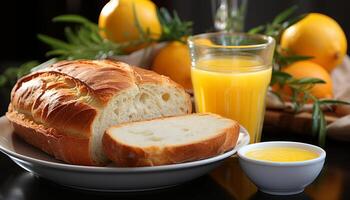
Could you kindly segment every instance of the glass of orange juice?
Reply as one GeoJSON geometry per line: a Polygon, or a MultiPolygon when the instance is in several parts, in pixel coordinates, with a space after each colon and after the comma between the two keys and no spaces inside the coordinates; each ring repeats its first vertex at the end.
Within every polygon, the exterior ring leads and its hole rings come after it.
{"type": "Polygon", "coordinates": [[[196,108],[197,112],[212,112],[236,120],[247,129],[250,135],[250,143],[255,143],[260,141],[265,109],[265,99],[272,72],[272,61],[275,44],[273,37],[258,35],[252,35],[240,33],[216,32],[196,35],[189,38],[188,42],[191,54],[191,75],[194,92],[196,108]]]}

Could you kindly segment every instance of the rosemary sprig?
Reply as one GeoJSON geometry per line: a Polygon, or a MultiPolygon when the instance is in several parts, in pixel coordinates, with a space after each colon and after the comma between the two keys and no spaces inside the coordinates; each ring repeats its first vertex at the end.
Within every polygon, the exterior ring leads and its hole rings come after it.
{"type": "Polygon", "coordinates": [[[290,55],[286,56],[282,55],[277,51],[275,53],[274,60],[275,58],[275,63],[278,63],[279,68],[286,66],[298,61],[307,60],[312,58],[312,56],[295,55],[290,55]]]}
{"type": "Polygon", "coordinates": [[[290,74],[284,72],[278,71],[274,71],[272,76],[271,85],[278,85],[280,89],[279,91],[273,93],[284,103],[284,99],[291,99],[292,104],[294,113],[300,112],[305,104],[311,100],[313,102],[312,111],[312,133],[314,137],[318,136],[318,142],[320,146],[325,146],[326,130],[326,125],[327,127],[325,116],[322,107],[326,106],[330,109],[332,109],[331,106],[334,105],[343,104],[350,105],[350,102],[343,101],[339,100],[329,99],[319,99],[312,95],[311,90],[316,84],[323,84],[326,82],[324,80],[316,78],[307,78],[297,79],[293,78],[290,74]],[[286,93],[283,88],[287,86],[291,89],[291,95],[286,93]]]}
{"type": "Polygon", "coordinates": [[[317,100],[316,98],[312,98],[313,96],[310,91],[314,86],[316,84],[323,84],[326,82],[321,79],[315,78],[305,78],[297,79],[293,77],[289,74],[281,71],[274,71],[272,75],[271,84],[272,85],[278,85],[279,91],[278,89],[277,93],[280,100],[281,98],[283,103],[285,101],[282,99],[287,99],[291,100],[293,113],[294,111],[296,113],[301,111],[303,107],[308,101],[313,100],[317,100]],[[286,87],[289,87],[291,91],[290,93],[285,93],[285,90],[282,90],[286,87]]]}
{"type": "Polygon", "coordinates": [[[80,59],[84,58],[89,59],[99,59],[121,54],[123,47],[128,46],[125,44],[117,44],[103,38],[100,35],[98,26],[94,23],[83,17],[78,15],[61,15],[53,18],[52,22],[76,23],[75,24],[79,25],[74,29],[70,27],[65,27],[65,36],[67,41],[65,41],[41,34],[38,35],[38,39],[45,43],[49,45],[53,49],[46,53],[47,56],[51,56],[58,57],[58,59],[80,59]]]}
{"type": "Polygon", "coordinates": [[[318,136],[318,142],[320,146],[325,146],[326,130],[326,122],[325,115],[322,108],[325,107],[331,108],[332,105],[341,104],[350,104],[349,102],[331,99],[319,99],[312,95],[311,90],[316,84],[325,84],[324,80],[316,78],[307,78],[297,79],[291,76],[290,74],[280,71],[281,67],[291,64],[291,63],[312,58],[311,56],[297,55],[287,56],[280,53],[287,50],[280,48],[280,39],[284,30],[305,17],[307,15],[302,15],[295,17],[291,17],[298,7],[294,6],[276,16],[271,23],[253,28],[248,33],[262,33],[274,37],[276,41],[276,46],[274,54],[274,70],[272,76],[271,85],[278,84],[280,89],[276,92],[272,92],[284,103],[285,98],[286,99],[290,100],[292,104],[292,111],[295,113],[300,112],[305,104],[309,102],[313,102],[312,111],[312,132],[314,137],[318,136]],[[289,87],[292,93],[287,93],[282,89],[285,87],[289,87]]]}
{"type": "Polygon", "coordinates": [[[333,105],[337,105],[341,104],[346,105],[350,105],[350,102],[343,101],[339,100],[329,99],[321,99],[323,100],[318,100],[314,103],[313,107],[312,120],[312,132],[315,137],[318,133],[318,141],[321,146],[324,146],[325,144],[326,132],[326,126],[327,126],[325,117],[323,112],[321,108],[322,106],[326,106],[329,107],[333,105]]]}
{"type": "Polygon", "coordinates": [[[166,8],[162,8],[158,11],[158,15],[162,28],[162,33],[159,39],[155,40],[149,29],[145,30],[142,28],[137,16],[135,5],[133,5],[133,15],[135,16],[135,20],[134,24],[137,28],[141,37],[138,39],[133,41],[121,43],[116,43],[101,37],[100,32],[105,30],[100,30],[97,24],[79,15],[63,15],[53,18],[52,22],[71,23],[76,24],[75,29],[67,25],[64,30],[66,41],[41,34],[38,35],[38,39],[49,45],[52,49],[45,54],[48,56],[56,57],[58,59],[68,59],[72,60],[77,59],[101,59],[114,56],[115,55],[124,55],[124,49],[132,46],[136,46],[141,44],[162,41],[172,41],[174,40],[183,41],[185,36],[191,35],[192,22],[188,21],[182,21],[174,10],[173,14],[172,16],[166,8]]]}
{"type": "Polygon", "coordinates": [[[192,27],[193,23],[190,21],[182,21],[179,17],[176,11],[173,11],[173,12],[172,16],[169,11],[165,8],[160,8],[158,11],[158,17],[162,27],[162,34],[159,40],[160,41],[179,41],[184,42],[187,40],[183,38],[192,34],[192,27]]]}

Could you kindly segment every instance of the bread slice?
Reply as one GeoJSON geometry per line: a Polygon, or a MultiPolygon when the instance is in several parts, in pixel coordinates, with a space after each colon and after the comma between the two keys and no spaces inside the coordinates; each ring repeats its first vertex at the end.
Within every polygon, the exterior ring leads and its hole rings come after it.
{"type": "Polygon", "coordinates": [[[162,117],[182,115],[191,113],[192,107],[190,97],[181,86],[166,77],[151,71],[131,66],[125,63],[108,60],[75,60],[73,61],[61,61],[39,71],[30,74],[18,80],[11,93],[11,102],[6,116],[14,126],[16,134],[28,143],[42,150],[58,159],[72,164],[87,165],[105,165],[108,161],[102,150],[102,137],[106,129],[111,126],[124,123],[162,117]]]}
{"type": "Polygon", "coordinates": [[[148,166],[153,166],[180,163],[202,159],[221,154],[233,148],[236,144],[239,133],[239,124],[235,121],[213,114],[193,114],[174,117],[170,117],[123,124],[111,127],[107,129],[103,137],[103,148],[107,157],[113,161],[119,166],[127,167],[148,166]]]}

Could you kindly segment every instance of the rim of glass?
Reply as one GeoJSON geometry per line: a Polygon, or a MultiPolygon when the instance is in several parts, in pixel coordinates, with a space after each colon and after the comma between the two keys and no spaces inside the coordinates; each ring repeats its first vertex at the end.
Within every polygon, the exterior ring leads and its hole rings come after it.
{"type": "Polygon", "coordinates": [[[197,46],[216,49],[214,48],[220,48],[243,49],[247,50],[252,49],[262,49],[266,48],[271,45],[273,45],[275,41],[273,37],[265,35],[259,34],[238,33],[226,32],[212,32],[208,33],[203,33],[191,36],[187,39],[189,45],[192,46],[192,45],[197,46]],[[217,44],[213,45],[209,44],[197,43],[194,41],[197,39],[203,38],[203,39],[207,38],[221,36],[219,35],[234,36],[240,36],[255,39],[259,39],[265,42],[257,44],[239,45],[223,45],[217,44]]]}

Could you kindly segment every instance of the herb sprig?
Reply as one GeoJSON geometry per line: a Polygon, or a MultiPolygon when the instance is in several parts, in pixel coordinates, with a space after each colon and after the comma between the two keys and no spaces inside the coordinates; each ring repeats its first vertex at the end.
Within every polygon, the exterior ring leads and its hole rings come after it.
{"type": "Polygon", "coordinates": [[[64,30],[65,36],[67,41],[65,41],[45,35],[41,34],[38,35],[38,39],[47,44],[53,49],[49,51],[45,54],[48,56],[58,57],[58,59],[100,59],[115,55],[122,54],[122,48],[126,44],[117,44],[105,39],[101,37],[99,28],[96,24],[81,16],[77,15],[62,15],[56,17],[51,21],[55,22],[74,23],[78,26],[74,29],[68,26],[64,30]]]}
{"type": "Polygon", "coordinates": [[[312,110],[312,133],[314,137],[318,136],[319,145],[323,146],[325,145],[326,131],[326,125],[327,127],[325,116],[323,112],[323,107],[327,107],[328,109],[332,109],[331,105],[336,105],[341,104],[350,105],[349,102],[331,99],[319,99],[313,95],[312,96],[311,89],[317,84],[323,84],[326,82],[324,80],[316,78],[307,78],[297,79],[293,78],[290,74],[284,72],[278,71],[274,71],[272,76],[271,85],[279,84],[277,85],[282,89],[277,92],[273,92],[283,103],[286,98],[290,99],[293,106],[293,110],[292,111],[296,113],[301,111],[304,105],[310,101],[314,102],[313,103],[312,110]],[[291,90],[291,95],[285,93],[283,89],[287,85],[291,90]]]}
{"type": "Polygon", "coordinates": [[[173,14],[171,15],[168,10],[164,8],[160,8],[158,11],[158,17],[160,21],[162,29],[162,34],[159,40],[160,41],[179,41],[184,42],[187,40],[183,38],[187,36],[188,36],[192,34],[192,27],[193,23],[190,21],[182,21],[179,17],[176,11],[173,11],[173,14]]]}
{"type": "Polygon", "coordinates": [[[318,142],[320,146],[325,146],[326,130],[326,122],[325,115],[322,108],[326,107],[331,109],[331,105],[343,104],[350,105],[349,102],[331,99],[319,99],[313,95],[312,96],[311,89],[318,84],[325,84],[324,80],[316,78],[305,78],[297,79],[287,73],[280,71],[281,67],[291,64],[291,63],[312,58],[311,56],[297,55],[286,56],[280,52],[288,50],[281,49],[279,44],[283,31],[292,25],[305,17],[305,15],[300,15],[296,17],[291,17],[298,8],[295,5],[276,16],[271,23],[253,28],[248,33],[260,33],[274,37],[276,41],[276,46],[274,54],[274,69],[270,85],[278,85],[280,89],[276,92],[272,92],[283,104],[285,99],[289,99],[292,104],[292,111],[295,113],[300,112],[305,104],[311,102],[313,103],[312,110],[312,132],[314,137],[318,136],[318,142]],[[292,93],[287,93],[282,89],[285,87],[289,87],[292,93]]]}
{"type": "MultiPolygon", "coordinates": [[[[138,30],[141,37],[136,40],[128,42],[118,43],[113,42],[102,37],[100,33],[106,30],[100,30],[97,24],[79,15],[63,15],[53,18],[53,22],[76,24],[76,27],[67,26],[64,30],[66,41],[55,38],[47,35],[41,34],[38,35],[38,39],[49,45],[52,49],[46,53],[47,56],[56,57],[59,59],[68,59],[72,60],[77,59],[101,59],[111,57],[117,55],[125,55],[124,49],[132,46],[136,46],[144,43],[148,43],[166,41],[175,41],[173,40],[183,41],[185,37],[191,34],[192,30],[192,22],[188,21],[182,21],[174,10],[172,16],[167,9],[161,8],[158,12],[158,16],[162,29],[162,33],[159,39],[155,40],[149,29],[143,30],[139,21],[136,16],[134,23],[138,30]]],[[[138,16],[134,5],[133,6],[133,15],[138,16]]]]}

